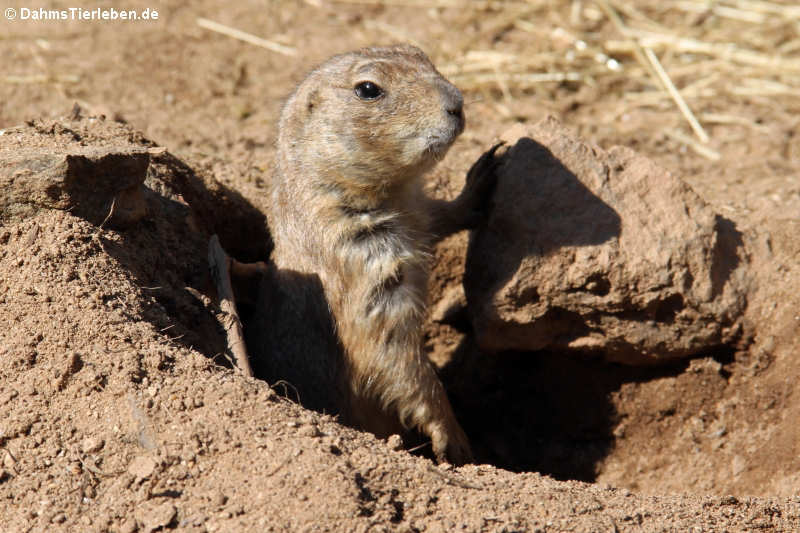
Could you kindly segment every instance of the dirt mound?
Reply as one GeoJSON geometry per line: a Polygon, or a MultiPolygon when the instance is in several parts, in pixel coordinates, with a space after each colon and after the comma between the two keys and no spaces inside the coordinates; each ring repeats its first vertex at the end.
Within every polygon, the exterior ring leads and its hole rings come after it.
{"type": "MultiPolygon", "coordinates": [[[[0,79],[0,145],[7,147],[0,164],[18,162],[26,149],[58,158],[81,149],[142,152],[149,158],[142,197],[148,209],[128,230],[112,221],[126,201],[117,194],[89,207],[97,218],[19,200],[34,197],[34,189],[14,199],[19,211],[0,219],[0,531],[307,530],[649,531],[800,530],[797,371],[800,258],[800,153],[796,7],[793,1],[704,3],[672,2],[588,2],[437,2],[421,10],[415,1],[228,3],[200,1],[158,5],[159,20],[133,22],[0,19],[0,48],[7,67],[0,79]],[[281,399],[260,382],[243,380],[227,368],[213,304],[205,296],[205,236],[216,231],[232,256],[249,261],[264,258],[270,250],[262,216],[280,105],[304,73],[333,52],[401,41],[417,42],[446,76],[464,91],[468,128],[430,179],[431,193],[453,198],[472,160],[514,123],[534,124],[550,113],[589,143],[630,147],[687,182],[714,211],[759,238],[749,243],[748,297],[744,320],[747,350],[726,344],[665,367],[634,368],[558,352],[506,352],[488,357],[476,350],[462,287],[468,236],[459,234],[439,245],[431,287],[433,310],[425,339],[483,466],[445,470],[281,399]],[[700,143],[637,45],[652,51],[711,140],[700,143]],[[293,48],[295,55],[277,53],[199,27],[202,16],[293,48]],[[9,132],[32,118],[64,116],[75,103],[108,121],[36,120],[13,145],[9,132]]],[[[130,0],[130,9],[154,7],[138,0],[130,0]]]]}
{"type": "MultiPolygon", "coordinates": [[[[0,229],[0,317],[6,326],[0,334],[1,465],[0,496],[6,503],[0,512],[2,531],[154,531],[159,530],[212,531],[309,529],[359,530],[564,530],[730,528],[796,528],[800,523],[800,506],[793,500],[699,496],[646,497],[608,486],[556,481],[536,473],[516,474],[490,466],[440,467],[281,398],[266,385],[218,365],[223,344],[211,301],[203,295],[206,238],[218,222],[204,211],[216,200],[253,212],[245,201],[124,126],[91,118],[35,123],[8,131],[3,142],[39,146],[39,153],[69,153],[77,139],[66,141],[60,136],[69,129],[86,145],[100,144],[117,156],[100,158],[109,180],[143,152],[152,158],[138,190],[146,207],[141,220],[120,230],[106,228],[93,210],[77,215],[71,201],[21,212],[0,229]]],[[[630,480],[623,475],[632,458],[647,466],[648,450],[632,450],[645,443],[672,447],[682,461],[636,472],[643,481],[668,469],[686,469],[683,445],[706,446],[702,468],[716,471],[713,488],[733,489],[748,472],[748,462],[764,456],[766,442],[789,423],[793,405],[788,390],[772,388],[758,351],[720,363],[709,357],[659,376],[584,362],[556,363],[545,357],[522,373],[512,359],[472,366],[480,375],[461,374],[453,393],[471,437],[498,464],[511,457],[517,470],[537,466],[552,473],[588,448],[572,444],[553,452],[565,434],[584,438],[598,429],[585,426],[571,409],[577,407],[587,420],[594,416],[585,410],[592,394],[606,394],[621,420],[614,432],[617,447],[600,469],[600,478],[630,480]],[[521,450],[520,421],[539,416],[531,448],[543,452],[538,465],[497,452],[498,448],[521,450]],[[522,387],[544,377],[560,386],[569,381],[577,404],[539,383],[528,397],[522,387]],[[548,409],[561,402],[549,416],[542,416],[537,402],[544,395],[548,409]],[[587,369],[594,369],[595,390],[575,391],[588,383],[587,369]],[[459,395],[479,393],[480,408],[459,395]],[[733,462],[727,475],[713,460],[733,462]],[[673,420],[671,424],[640,418],[654,415],[673,420]],[[504,415],[491,424],[488,406],[504,415]],[[569,379],[559,383],[553,371],[569,379]]],[[[785,479],[762,489],[778,492],[792,485],[785,479]]],[[[775,330],[772,350],[779,354],[784,338],[775,330]]],[[[91,205],[103,212],[112,202],[98,198],[91,205]]],[[[686,489],[686,476],[673,471],[677,482],[686,489]]]]}

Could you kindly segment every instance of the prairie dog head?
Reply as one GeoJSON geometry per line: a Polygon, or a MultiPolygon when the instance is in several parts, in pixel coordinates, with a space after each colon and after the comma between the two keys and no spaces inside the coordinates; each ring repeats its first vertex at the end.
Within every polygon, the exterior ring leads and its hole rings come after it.
{"type": "Polygon", "coordinates": [[[425,54],[417,48],[404,45],[381,48],[369,48],[333,57],[310,73],[287,102],[281,117],[279,146],[288,151],[283,162],[302,172],[304,168],[316,175],[323,174],[334,180],[345,178],[350,186],[368,188],[389,186],[420,176],[442,158],[455,139],[464,129],[463,99],[460,91],[439,73],[425,54]],[[308,165],[320,165],[312,169],[308,165]]]}

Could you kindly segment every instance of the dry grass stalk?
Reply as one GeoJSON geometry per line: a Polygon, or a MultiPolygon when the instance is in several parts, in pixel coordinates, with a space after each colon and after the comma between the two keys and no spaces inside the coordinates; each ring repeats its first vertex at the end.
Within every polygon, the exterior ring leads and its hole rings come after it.
{"type": "Polygon", "coordinates": [[[700,124],[682,96],[675,86],[658,59],[651,49],[644,47],[645,56],[651,63],[659,79],[675,102],[681,112],[689,123],[695,133],[702,142],[707,143],[709,139],[708,135],[700,124]]]}
{"type": "Polygon", "coordinates": [[[504,80],[498,67],[495,64],[494,73],[497,81],[497,85],[503,96],[505,104],[510,104],[512,100],[511,92],[510,91],[508,85],[505,80],[504,80]]]}
{"type": "MultiPolygon", "coordinates": [[[[783,5],[765,1],[757,0],[723,0],[718,4],[729,4],[742,11],[747,11],[776,16],[790,21],[800,19],[800,6],[794,5],[783,5]]],[[[709,3],[705,0],[699,0],[700,5],[706,5],[709,3]]]]}
{"type": "MultiPolygon", "coordinates": [[[[638,3],[619,0],[576,0],[556,5],[537,0],[305,0],[310,4],[322,7],[340,4],[429,8],[421,13],[448,25],[447,41],[414,43],[429,51],[442,72],[464,90],[483,95],[485,102],[503,116],[513,116],[513,99],[524,91],[544,97],[559,96],[562,82],[589,84],[619,92],[620,110],[648,106],[658,113],[670,113],[668,105],[679,110],[696,135],[696,145],[709,140],[703,121],[759,128],[745,113],[737,121],[738,110],[726,112],[719,103],[736,103],[750,106],[754,117],[764,105],[773,111],[800,96],[800,5],[787,0],[678,0],[668,3],[638,3]],[[609,38],[609,27],[604,21],[611,21],[618,37],[609,38]],[[674,17],[686,12],[683,23],[674,17]],[[695,114],[692,109],[712,112],[695,114]]],[[[365,18],[360,25],[371,34],[383,33],[394,41],[415,42],[407,23],[378,22],[365,18]]],[[[705,150],[703,156],[713,160],[717,152],[705,150]]],[[[684,141],[680,141],[699,153],[703,150],[684,141]]],[[[668,123],[679,124],[670,117],[664,116],[668,123]]]]}
{"type": "MultiPolygon", "coordinates": [[[[637,39],[642,46],[655,49],[669,49],[675,52],[703,54],[715,57],[719,59],[786,72],[787,71],[800,72],[800,59],[782,57],[778,55],[763,53],[738,47],[732,44],[720,43],[711,43],[664,34],[660,34],[628,28],[627,31],[630,37],[637,39]]],[[[630,45],[621,44],[624,49],[630,45]]]]}
{"type": "Polygon", "coordinates": [[[782,55],[788,55],[800,51],[800,39],[795,39],[790,41],[789,41],[782,44],[777,48],[777,52],[782,55]]]}
{"type": "Polygon", "coordinates": [[[639,9],[636,8],[633,2],[613,2],[612,4],[614,10],[624,14],[628,18],[648,27],[653,31],[660,32],[665,32],[669,29],[642,13],[639,9]]]}
{"type": "Polygon", "coordinates": [[[785,96],[800,97],[800,90],[796,87],[791,86],[771,80],[765,79],[757,79],[747,78],[740,81],[741,85],[731,88],[731,93],[738,95],[785,96]]]}
{"type": "Polygon", "coordinates": [[[758,130],[767,131],[769,128],[754,121],[737,115],[722,114],[716,113],[704,113],[699,116],[706,124],[730,124],[746,126],[758,130]]]}
{"type": "MultiPolygon", "coordinates": [[[[695,133],[705,143],[710,139],[690,109],[659,61],[651,49],[636,40],[631,40],[633,52],[638,61],[644,65],[655,79],[659,81],[662,86],[672,98],[681,112],[687,120],[695,133]]],[[[631,32],[612,6],[605,0],[598,0],[598,3],[620,33],[627,36],[631,32]]]]}
{"type": "MultiPolygon", "coordinates": [[[[643,49],[640,43],[633,39],[628,39],[629,49],[637,60],[654,79],[658,80],[658,75],[653,69],[652,65],[647,59],[643,49]]],[[[617,30],[622,35],[627,36],[628,28],[619,16],[615,9],[609,3],[604,0],[598,0],[598,3],[617,30]]]]}
{"type": "Polygon", "coordinates": [[[676,130],[669,129],[664,131],[667,136],[680,143],[685,145],[700,155],[712,161],[717,161],[721,159],[721,155],[719,153],[712,149],[699,143],[690,137],[676,130]]]}
{"type": "Polygon", "coordinates": [[[200,17],[196,20],[197,25],[204,28],[272,51],[287,56],[294,56],[298,54],[295,48],[286,46],[248,33],[207,19],[200,17]]]}
{"type": "Polygon", "coordinates": [[[763,23],[767,17],[765,14],[759,12],[739,9],[718,4],[710,4],[706,2],[700,3],[689,0],[676,3],[676,7],[682,10],[697,13],[713,13],[715,16],[759,24],[763,23]]]}

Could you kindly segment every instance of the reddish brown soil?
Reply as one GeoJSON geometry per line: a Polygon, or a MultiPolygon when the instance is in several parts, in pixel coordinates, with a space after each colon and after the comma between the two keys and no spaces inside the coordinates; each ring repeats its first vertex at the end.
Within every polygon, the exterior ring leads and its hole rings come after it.
{"type": "MultiPolygon", "coordinates": [[[[555,354],[502,354],[489,359],[476,352],[461,317],[428,325],[428,344],[482,466],[440,467],[287,401],[259,380],[246,379],[226,368],[218,328],[202,295],[201,257],[189,257],[195,242],[162,221],[129,233],[99,228],[66,212],[44,210],[34,217],[0,226],[0,490],[0,531],[339,531],[690,531],[800,530],[800,438],[797,358],[800,354],[800,179],[799,97],[793,95],[720,97],[694,101],[695,111],[739,117],[740,121],[707,125],[719,161],[706,160],[663,134],[662,125],[687,130],[668,98],[651,105],[629,104],[625,95],[642,87],[599,78],[594,84],[548,84],[512,92],[510,101],[493,89],[467,92],[469,129],[431,179],[431,191],[444,197],[456,193],[472,160],[515,121],[535,121],[550,112],[593,142],[631,146],[688,180],[698,193],[742,230],[761,234],[752,250],[753,290],[747,313],[749,330],[740,344],[665,368],[633,368],[555,354]]],[[[211,190],[219,182],[262,211],[280,104],[306,70],[332,53],[374,43],[416,39],[440,65],[449,63],[458,51],[453,34],[479,48],[532,55],[557,45],[506,25],[493,25],[498,12],[328,3],[202,3],[159,6],[160,21],[144,23],[0,21],[0,130],[34,119],[65,115],[77,100],[88,114],[105,114],[84,139],[88,144],[119,133],[122,120],[190,166],[211,190]],[[198,15],[299,47],[293,59],[197,27],[198,15]]],[[[268,248],[264,234],[242,230],[245,217],[192,204],[223,234],[230,218],[226,247],[241,260],[262,259],[268,248]]],[[[440,245],[431,290],[434,302],[461,280],[466,236],[459,235],[440,245]]],[[[542,26],[570,26],[570,2],[562,2],[542,12],[542,26]]],[[[175,163],[169,154],[154,160],[152,179],[165,182],[175,163]]],[[[752,31],[746,23],[714,19],[697,24],[727,25],[746,42],[752,31]]],[[[614,32],[610,24],[600,21],[573,29],[595,37],[614,32]]],[[[675,14],[658,21],[668,27],[679,19],[675,14]]],[[[250,225],[263,223],[248,210],[250,225]]],[[[155,7],[133,1],[126,8],[155,7]]]]}

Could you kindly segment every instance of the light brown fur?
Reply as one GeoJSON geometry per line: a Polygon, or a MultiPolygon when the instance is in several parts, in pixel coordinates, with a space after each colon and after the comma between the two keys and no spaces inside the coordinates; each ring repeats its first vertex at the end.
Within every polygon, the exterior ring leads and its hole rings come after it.
{"type": "Polygon", "coordinates": [[[440,75],[422,51],[410,46],[365,49],[333,57],[308,75],[286,103],[280,120],[277,161],[273,178],[269,222],[275,245],[273,260],[277,269],[261,290],[257,323],[249,335],[252,352],[261,357],[256,362],[272,380],[282,379],[292,384],[302,404],[320,410],[340,413],[344,421],[383,436],[414,426],[430,437],[436,457],[460,464],[472,457],[467,438],[455,418],[445,392],[422,348],[421,329],[426,310],[426,293],[431,245],[438,239],[480,220],[479,205],[491,188],[490,158],[483,157],[470,173],[465,191],[453,202],[434,200],[423,195],[421,177],[441,159],[464,126],[461,93],[440,75]],[[368,80],[384,90],[381,97],[367,101],[356,94],[355,86],[368,80]]]}

